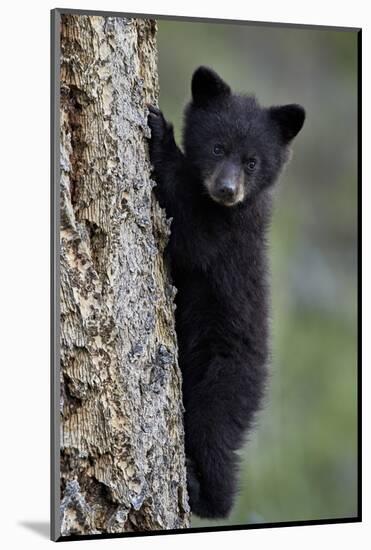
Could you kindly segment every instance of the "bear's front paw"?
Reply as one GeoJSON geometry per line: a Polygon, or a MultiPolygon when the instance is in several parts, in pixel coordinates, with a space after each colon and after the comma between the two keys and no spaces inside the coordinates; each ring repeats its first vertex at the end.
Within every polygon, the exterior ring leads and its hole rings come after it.
{"type": "Polygon", "coordinates": [[[149,113],[148,118],[148,124],[151,130],[151,139],[156,141],[160,141],[160,142],[164,139],[168,125],[161,111],[156,107],[148,104],[149,113]]]}
{"type": "Polygon", "coordinates": [[[162,113],[158,108],[148,104],[149,113],[148,118],[148,124],[151,130],[151,138],[149,144],[150,157],[152,164],[156,165],[156,161],[161,162],[162,158],[164,155],[168,156],[170,150],[172,151],[174,139],[173,126],[167,122],[162,113]]]}

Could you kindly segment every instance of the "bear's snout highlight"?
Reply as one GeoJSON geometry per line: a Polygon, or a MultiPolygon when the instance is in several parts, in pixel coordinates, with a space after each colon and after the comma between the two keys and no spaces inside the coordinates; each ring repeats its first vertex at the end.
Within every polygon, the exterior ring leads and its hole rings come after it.
{"type": "Polygon", "coordinates": [[[225,206],[233,206],[243,200],[245,195],[244,190],[244,177],[242,169],[239,165],[235,163],[227,162],[218,167],[205,181],[205,184],[211,198],[215,201],[225,206]]]}

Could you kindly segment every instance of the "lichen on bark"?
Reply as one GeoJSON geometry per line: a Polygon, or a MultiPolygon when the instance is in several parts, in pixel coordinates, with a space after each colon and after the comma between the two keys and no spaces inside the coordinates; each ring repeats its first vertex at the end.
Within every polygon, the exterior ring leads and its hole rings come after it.
{"type": "Polygon", "coordinates": [[[61,398],[60,409],[61,535],[184,528],[189,526],[189,507],[187,503],[180,373],[177,361],[176,337],[174,327],[174,290],[169,281],[163,257],[169,231],[169,224],[153,196],[147,142],[149,134],[146,103],[157,103],[158,83],[156,60],[156,22],[152,20],[75,15],[61,16],[60,163],[60,335],[60,368],[61,398]]]}

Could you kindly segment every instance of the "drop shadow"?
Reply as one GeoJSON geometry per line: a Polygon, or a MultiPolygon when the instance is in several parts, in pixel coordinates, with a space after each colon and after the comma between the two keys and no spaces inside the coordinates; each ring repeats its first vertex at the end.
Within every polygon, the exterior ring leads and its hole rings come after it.
{"type": "Polygon", "coordinates": [[[50,537],[50,526],[49,522],[37,521],[22,521],[18,522],[19,525],[28,529],[39,535],[43,538],[45,538],[49,539],[50,537]]]}

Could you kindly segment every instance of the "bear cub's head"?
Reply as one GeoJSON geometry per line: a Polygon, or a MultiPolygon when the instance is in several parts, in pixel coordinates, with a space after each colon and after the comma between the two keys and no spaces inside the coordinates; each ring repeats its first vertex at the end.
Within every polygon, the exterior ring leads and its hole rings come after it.
{"type": "Polygon", "coordinates": [[[185,124],[183,136],[183,144],[187,161],[197,175],[212,200],[226,207],[231,207],[246,202],[255,196],[262,190],[272,185],[277,178],[284,163],[288,160],[290,143],[302,128],[305,117],[305,110],[300,105],[294,104],[264,108],[260,107],[255,97],[231,93],[231,88],[212,69],[200,66],[193,74],[192,83],[192,100],[188,105],[185,112],[185,124]]]}

